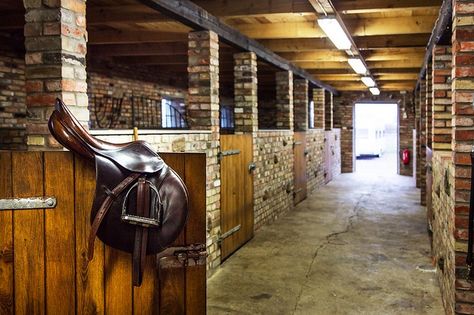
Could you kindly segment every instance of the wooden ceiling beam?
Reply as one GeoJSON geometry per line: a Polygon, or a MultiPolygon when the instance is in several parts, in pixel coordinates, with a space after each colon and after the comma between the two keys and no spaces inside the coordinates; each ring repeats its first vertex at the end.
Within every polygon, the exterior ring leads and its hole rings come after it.
{"type": "Polygon", "coordinates": [[[97,31],[93,30],[89,32],[88,44],[92,45],[115,44],[149,43],[170,42],[182,41],[187,42],[188,34],[186,33],[175,33],[151,31],[130,31],[108,30],[101,30],[97,31]]]}
{"type": "MultiPolygon", "coordinates": [[[[394,47],[398,48],[409,47],[421,47],[425,48],[430,35],[428,34],[415,34],[405,35],[402,34],[398,35],[389,35],[377,36],[357,37],[353,39],[361,51],[369,49],[384,48],[394,47]]],[[[276,52],[292,52],[299,51],[299,52],[323,49],[334,49],[334,45],[328,38],[300,38],[296,39],[292,38],[286,38],[282,39],[268,39],[260,40],[260,42],[268,48],[276,52]]]]}
{"type": "Polygon", "coordinates": [[[381,12],[388,11],[396,9],[412,9],[428,7],[437,7],[441,4],[441,0],[333,0],[333,3],[337,11],[342,14],[354,14],[376,12],[381,12]]]}
{"type": "Polygon", "coordinates": [[[283,70],[292,71],[295,75],[306,79],[315,85],[323,88],[337,94],[337,92],[334,88],[315,79],[304,70],[298,67],[269,50],[253,39],[247,37],[237,30],[223,23],[217,18],[199,6],[188,0],[141,0],[139,1],[157,10],[174,18],[188,26],[194,29],[204,29],[212,31],[219,35],[220,40],[245,51],[253,52],[260,58],[270,63],[283,70]]]}
{"type": "MultiPolygon", "coordinates": [[[[408,34],[427,34],[431,33],[433,24],[437,16],[417,16],[415,17],[380,18],[358,19],[352,19],[345,21],[347,27],[352,36],[370,36],[385,35],[408,34]]],[[[317,26],[315,22],[291,22],[287,23],[255,24],[234,24],[233,26],[246,35],[252,38],[259,39],[299,38],[326,38],[325,33],[317,26]]]]}
{"type": "MultiPolygon", "coordinates": [[[[314,50],[316,51],[285,53],[280,53],[280,56],[294,62],[308,62],[325,61],[329,62],[334,61],[343,62],[347,61],[348,57],[344,52],[335,50],[314,50]]],[[[363,55],[366,61],[379,61],[402,60],[417,60],[421,63],[424,56],[424,51],[420,51],[412,50],[414,51],[407,50],[407,52],[401,51],[388,51],[379,50],[375,51],[370,51],[364,54],[363,55]]]]}

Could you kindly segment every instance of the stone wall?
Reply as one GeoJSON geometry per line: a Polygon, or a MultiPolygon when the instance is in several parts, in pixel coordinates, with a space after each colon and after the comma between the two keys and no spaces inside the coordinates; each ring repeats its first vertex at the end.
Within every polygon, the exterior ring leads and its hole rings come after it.
{"type": "Polygon", "coordinates": [[[5,52],[0,52],[0,150],[17,150],[26,149],[26,109],[25,70],[25,63],[24,58],[17,57],[5,52]]]}
{"type": "MultiPolygon", "coordinates": [[[[415,117],[414,106],[412,103],[413,96],[408,93],[399,93],[395,92],[389,93],[383,93],[379,96],[373,96],[368,92],[344,92],[337,96],[334,96],[334,127],[341,129],[342,170],[343,173],[349,173],[354,171],[355,167],[354,163],[355,159],[353,150],[354,142],[354,119],[353,115],[354,111],[354,105],[358,102],[368,102],[397,103],[399,106],[399,155],[401,156],[403,150],[408,149],[413,154],[413,130],[415,127],[415,117]]],[[[399,173],[408,177],[413,175],[413,157],[408,165],[403,165],[400,158],[399,173]]]]}
{"type": "Polygon", "coordinates": [[[254,158],[257,166],[254,175],[254,205],[255,231],[264,225],[273,221],[287,211],[293,208],[293,190],[294,186],[293,171],[294,164],[293,147],[293,131],[289,130],[268,130],[268,131],[257,131],[256,147],[254,149],[257,154],[254,158]]]}
{"type": "Polygon", "coordinates": [[[452,182],[454,174],[453,164],[451,160],[451,154],[447,152],[434,152],[433,154],[433,160],[432,164],[433,172],[433,181],[432,208],[434,220],[432,221],[433,241],[432,240],[433,259],[437,266],[439,272],[437,272],[442,294],[443,302],[447,314],[453,314],[455,306],[454,304],[455,288],[455,246],[454,233],[466,234],[459,230],[455,230],[454,193],[452,182]]]}

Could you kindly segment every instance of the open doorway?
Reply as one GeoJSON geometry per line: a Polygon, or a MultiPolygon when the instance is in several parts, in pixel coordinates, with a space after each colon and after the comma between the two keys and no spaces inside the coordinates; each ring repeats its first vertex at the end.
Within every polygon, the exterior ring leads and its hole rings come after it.
{"type": "Polygon", "coordinates": [[[398,159],[397,155],[398,149],[398,104],[394,103],[357,103],[355,106],[355,141],[356,163],[356,171],[366,173],[397,174],[398,168],[398,159]]]}

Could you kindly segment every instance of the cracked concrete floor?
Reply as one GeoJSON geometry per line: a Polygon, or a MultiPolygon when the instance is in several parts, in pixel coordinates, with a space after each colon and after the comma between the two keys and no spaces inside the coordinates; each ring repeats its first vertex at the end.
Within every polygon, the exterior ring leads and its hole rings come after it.
{"type": "Polygon", "coordinates": [[[425,208],[418,206],[419,191],[413,187],[413,179],[394,175],[382,177],[378,171],[364,174],[344,174],[312,195],[286,215],[259,230],[251,241],[226,261],[208,281],[208,314],[422,314],[444,314],[438,285],[430,257],[430,250],[425,221],[425,208]]]}

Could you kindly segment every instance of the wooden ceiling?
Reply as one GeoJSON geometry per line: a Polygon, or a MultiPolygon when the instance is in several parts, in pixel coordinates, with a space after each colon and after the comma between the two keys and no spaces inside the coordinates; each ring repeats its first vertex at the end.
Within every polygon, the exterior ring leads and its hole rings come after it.
{"type": "MultiPolygon", "coordinates": [[[[233,27],[304,69],[315,77],[339,90],[363,90],[367,89],[346,62],[347,58],[345,53],[337,50],[317,25],[317,14],[308,0],[194,0],[195,3],[233,27]]],[[[438,15],[442,0],[333,0],[334,5],[366,61],[371,71],[382,90],[413,90],[423,61],[426,46],[438,15]]],[[[186,73],[187,35],[190,28],[144,5],[137,0],[87,0],[87,17],[89,37],[89,57],[107,59],[117,62],[169,70],[178,73],[186,73]]],[[[0,3],[0,31],[4,34],[21,34],[24,23],[22,3],[18,0],[5,0],[0,3]]],[[[222,44],[220,54],[222,79],[223,85],[232,84],[232,54],[238,50],[222,44]]],[[[261,62],[259,69],[262,84],[274,82],[270,78],[277,69],[261,62]]]]}

